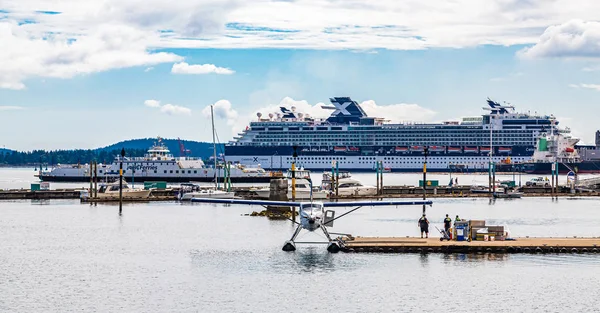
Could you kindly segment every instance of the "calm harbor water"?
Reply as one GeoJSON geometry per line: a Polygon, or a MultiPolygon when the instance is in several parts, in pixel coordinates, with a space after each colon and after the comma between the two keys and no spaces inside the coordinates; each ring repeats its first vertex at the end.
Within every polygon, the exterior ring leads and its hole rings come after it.
{"type": "MultiPolygon", "coordinates": [[[[527,312],[589,312],[600,307],[597,291],[600,287],[600,255],[448,255],[328,254],[323,246],[299,246],[298,251],[291,253],[281,251],[282,244],[292,235],[293,227],[290,222],[243,215],[261,207],[166,203],[124,205],[122,217],[114,205],[84,205],[72,200],[0,202],[0,312],[294,312],[417,312],[428,311],[527,312]]],[[[513,236],[600,236],[600,200],[595,198],[577,199],[524,198],[491,202],[487,199],[436,199],[427,212],[431,222],[439,226],[445,213],[469,219],[486,219],[489,224],[507,225],[513,236]]],[[[422,207],[380,207],[361,209],[337,221],[333,231],[363,236],[418,236],[417,220],[422,207]]],[[[316,240],[322,237],[306,232],[300,240],[316,240]]],[[[0,170],[0,178],[5,182],[4,170],[0,170]]],[[[341,215],[347,209],[335,210],[341,215]]]]}

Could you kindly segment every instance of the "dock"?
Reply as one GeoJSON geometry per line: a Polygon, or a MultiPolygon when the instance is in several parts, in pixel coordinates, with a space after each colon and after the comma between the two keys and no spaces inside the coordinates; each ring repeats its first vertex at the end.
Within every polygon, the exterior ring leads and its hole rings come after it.
{"type": "Polygon", "coordinates": [[[58,199],[79,199],[80,195],[80,189],[69,189],[47,190],[35,190],[23,189],[21,190],[0,190],[0,200],[12,200],[33,199],[37,200],[58,199]]]}
{"type": "MultiPolygon", "coordinates": [[[[63,199],[81,199],[81,191],[85,189],[78,188],[80,189],[67,189],[45,190],[16,189],[12,190],[0,190],[0,200],[25,200],[29,199],[38,200],[63,199]]],[[[177,200],[177,194],[180,189],[166,189],[164,190],[152,190],[150,197],[143,199],[124,199],[125,202],[154,201],[173,201],[177,200]]],[[[112,199],[82,199],[82,202],[105,202],[116,201],[112,199]]]]}
{"type": "MultiPolygon", "coordinates": [[[[79,199],[81,190],[87,190],[87,188],[74,188],[70,189],[40,190],[21,189],[0,190],[0,200],[37,199],[79,199]]],[[[589,190],[585,192],[578,190],[571,190],[571,188],[564,186],[560,186],[553,192],[551,187],[537,186],[524,186],[515,188],[523,197],[600,197],[600,190],[589,190]]],[[[345,199],[371,199],[394,198],[419,198],[423,196],[423,188],[421,187],[406,185],[400,186],[385,186],[380,194],[371,196],[338,196],[332,195],[330,200],[345,199]]],[[[453,187],[441,186],[433,187],[429,185],[426,189],[427,198],[491,198],[491,193],[473,192],[471,185],[462,185],[453,187]]],[[[179,186],[165,189],[153,189],[151,195],[154,199],[148,201],[160,201],[177,200],[176,196],[179,191],[179,186]]],[[[232,187],[231,190],[235,192],[235,196],[239,198],[250,199],[260,199],[257,195],[254,190],[266,187],[264,186],[245,186],[241,187],[232,187]]]]}
{"type": "Polygon", "coordinates": [[[562,238],[541,237],[531,238],[527,237],[523,238],[514,238],[514,240],[494,241],[440,241],[439,237],[424,238],[408,237],[341,237],[342,251],[357,253],[363,252],[380,253],[600,253],[600,238],[580,238],[576,237],[562,238]]]}

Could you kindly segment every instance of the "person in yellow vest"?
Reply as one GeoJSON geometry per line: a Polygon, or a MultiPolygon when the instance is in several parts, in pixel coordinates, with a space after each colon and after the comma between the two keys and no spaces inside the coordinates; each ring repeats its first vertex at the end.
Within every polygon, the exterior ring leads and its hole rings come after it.
{"type": "Polygon", "coordinates": [[[444,220],[444,228],[447,234],[449,234],[449,231],[451,227],[452,219],[448,217],[450,216],[447,213],[446,216],[444,220]]]}

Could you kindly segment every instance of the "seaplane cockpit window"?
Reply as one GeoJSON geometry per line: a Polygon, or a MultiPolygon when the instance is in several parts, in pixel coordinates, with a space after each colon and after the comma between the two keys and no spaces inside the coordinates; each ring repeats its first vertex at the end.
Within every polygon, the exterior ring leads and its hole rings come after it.
{"type": "Polygon", "coordinates": [[[302,211],[310,212],[314,210],[315,211],[320,211],[322,208],[320,204],[307,204],[302,206],[302,211]]]}

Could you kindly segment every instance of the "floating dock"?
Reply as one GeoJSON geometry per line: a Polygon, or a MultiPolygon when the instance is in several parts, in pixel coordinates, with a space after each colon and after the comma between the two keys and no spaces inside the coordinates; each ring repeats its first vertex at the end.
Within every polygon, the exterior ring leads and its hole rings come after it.
{"type": "Polygon", "coordinates": [[[600,238],[547,238],[543,237],[535,238],[515,238],[514,240],[494,241],[440,241],[439,237],[435,237],[425,239],[412,237],[398,238],[400,237],[359,237],[351,238],[345,237],[340,240],[343,242],[342,251],[347,252],[398,253],[600,253],[600,238]]]}
{"type": "MultiPolygon", "coordinates": [[[[77,189],[35,190],[24,189],[0,190],[0,200],[35,199],[80,199],[80,192],[84,189],[80,188],[77,189]]],[[[600,197],[600,191],[577,192],[573,193],[570,188],[562,186],[558,188],[556,193],[553,193],[551,187],[535,187],[526,186],[518,189],[523,197],[600,197]]],[[[394,198],[421,198],[423,194],[423,188],[412,186],[385,186],[382,194],[371,196],[332,196],[332,200],[339,199],[371,199],[394,198]]],[[[465,185],[454,187],[426,187],[427,198],[491,198],[489,193],[471,192],[471,186],[465,185]]],[[[179,191],[179,187],[175,187],[162,190],[158,189],[152,191],[152,195],[162,199],[158,201],[173,200],[177,200],[176,196],[179,191]]],[[[246,199],[259,199],[254,190],[259,188],[253,187],[243,186],[245,187],[234,187],[230,189],[235,192],[235,196],[246,199]]]]}
{"type": "MultiPolygon", "coordinates": [[[[21,189],[17,190],[0,190],[0,200],[14,200],[33,199],[38,200],[61,199],[80,199],[82,189],[68,189],[46,190],[38,190],[21,189]]],[[[168,189],[164,190],[152,190],[150,198],[146,198],[146,201],[160,201],[177,200],[178,189],[168,189]]],[[[111,199],[102,199],[94,201],[84,201],[87,202],[102,202],[111,201],[111,199]]],[[[139,201],[139,199],[133,199],[133,201],[139,201]]],[[[131,199],[124,199],[126,202],[131,199]]]]}

